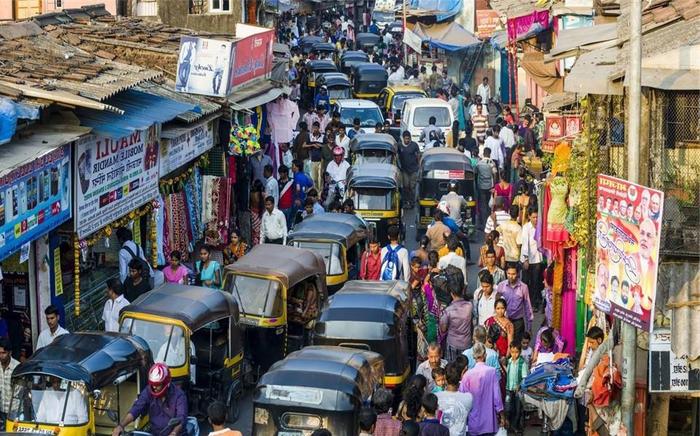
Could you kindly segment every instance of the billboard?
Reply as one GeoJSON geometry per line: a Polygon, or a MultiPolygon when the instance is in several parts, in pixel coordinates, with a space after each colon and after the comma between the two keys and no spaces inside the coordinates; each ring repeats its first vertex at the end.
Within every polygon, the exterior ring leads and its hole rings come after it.
{"type": "Polygon", "coordinates": [[[231,41],[218,40],[188,36],[181,36],[175,88],[179,92],[219,97],[226,97],[229,93],[230,73],[233,53],[231,41]]]}
{"type": "Polygon", "coordinates": [[[197,124],[187,129],[177,128],[173,129],[163,130],[161,134],[160,155],[159,161],[160,171],[160,175],[164,176],[193,160],[212,148],[214,143],[213,121],[206,122],[197,124]]]}
{"type": "Polygon", "coordinates": [[[605,175],[598,175],[597,186],[596,259],[596,286],[593,300],[597,308],[645,331],[651,331],[653,324],[652,315],[655,303],[661,221],[664,197],[663,192],[605,175]]]}
{"type": "Polygon", "coordinates": [[[51,151],[29,163],[20,166],[8,172],[0,178],[0,260],[16,251],[24,244],[33,240],[55,228],[71,217],[71,185],[70,162],[70,143],[51,151]]]}
{"type": "Polygon", "coordinates": [[[145,130],[134,131],[131,135],[120,138],[112,138],[89,135],[76,142],[75,174],[76,186],[75,230],[82,239],[155,198],[159,192],[159,130],[155,125],[145,130]]]}
{"type": "Polygon", "coordinates": [[[274,30],[260,27],[241,24],[236,24],[236,36],[242,38],[235,42],[233,46],[232,69],[230,79],[230,89],[237,87],[257,78],[269,75],[272,69],[273,59],[273,54],[274,30]]]}
{"type": "Polygon", "coordinates": [[[490,9],[476,10],[476,35],[480,38],[488,38],[492,36],[495,30],[499,29],[501,25],[500,16],[497,11],[490,9]]]}

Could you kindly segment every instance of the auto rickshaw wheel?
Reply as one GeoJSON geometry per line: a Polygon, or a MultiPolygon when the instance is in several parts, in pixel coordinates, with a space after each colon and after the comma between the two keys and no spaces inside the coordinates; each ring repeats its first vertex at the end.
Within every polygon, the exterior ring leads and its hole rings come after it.
{"type": "Polygon", "coordinates": [[[242,394],[239,380],[233,381],[229,387],[227,397],[226,395],[227,417],[227,422],[235,423],[239,419],[240,415],[240,405],[242,394]]]}

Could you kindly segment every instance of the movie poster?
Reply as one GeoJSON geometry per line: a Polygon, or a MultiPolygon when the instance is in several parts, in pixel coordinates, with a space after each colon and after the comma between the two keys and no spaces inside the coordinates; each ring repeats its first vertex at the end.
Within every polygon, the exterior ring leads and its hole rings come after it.
{"type": "Polygon", "coordinates": [[[635,184],[606,175],[598,175],[596,238],[596,287],[594,295],[594,302],[597,308],[645,331],[651,331],[653,325],[652,316],[655,302],[662,213],[664,197],[663,192],[635,184]]]}

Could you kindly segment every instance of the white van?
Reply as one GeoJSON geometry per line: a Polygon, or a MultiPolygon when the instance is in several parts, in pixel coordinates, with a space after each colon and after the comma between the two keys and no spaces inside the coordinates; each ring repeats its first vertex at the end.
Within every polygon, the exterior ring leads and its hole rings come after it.
{"type": "Polygon", "coordinates": [[[411,137],[413,141],[417,142],[422,151],[425,143],[419,141],[422,131],[428,124],[430,117],[434,116],[436,119],[436,126],[440,128],[446,137],[450,134],[453,121],[455,120],[455,116],[450,105],[446,101],[435,98],[417,98],[408,100],[404,103],[400,125],[401,134],[407,130],[411,133],[411,137]]]}

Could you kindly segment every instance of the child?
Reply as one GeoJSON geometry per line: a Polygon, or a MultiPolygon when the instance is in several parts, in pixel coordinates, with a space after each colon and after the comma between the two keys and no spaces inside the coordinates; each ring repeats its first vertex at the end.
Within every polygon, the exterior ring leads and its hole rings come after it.
{"type": "Polygon", "coordinates": [[[421,287],[424,281],[428,271],[422,264],[422,260],[419,256],[414,256],[411,260],[411,269],[410,278],[409,282],[413,291],[415,291],[421,287]]]}
{"type": "Polygon", "coordinates": [[[529,332],[524,332],[521,342],[521,355],[526,362],[531,362],[533,351],[530,346],[531,336],[529,332]]]}
{"type": "Polygon", "coordinates": [[[434,393],[444,391],[446,384],[446,375],[445,368],[439,367],[434,369],[433,368],[431,374],[434,381],[435,385],[432,391],[434,393]]]}
{"type": "Polygon", "coordinates": [[[523,418],[521,399],[517,396],[522,380],[528,375],[528,364],[521,355],[521,345],[514,340],[510,345],[509,351],[511,355],[507,365],[506,376],[506,395],[505,408],[511,428],[516,434],[521,435],[523,431],[523,418]]]}
{"type": "Polygon", "coordinates": [[[426,393],[422,399],[422,410],[424,415],[424,419],[419,424],[421,436],[422,435],[449,436],[449,429],[440,423],[437,415],[438,407],[438,399],[436,395],[432,393],[426,393]]]}

